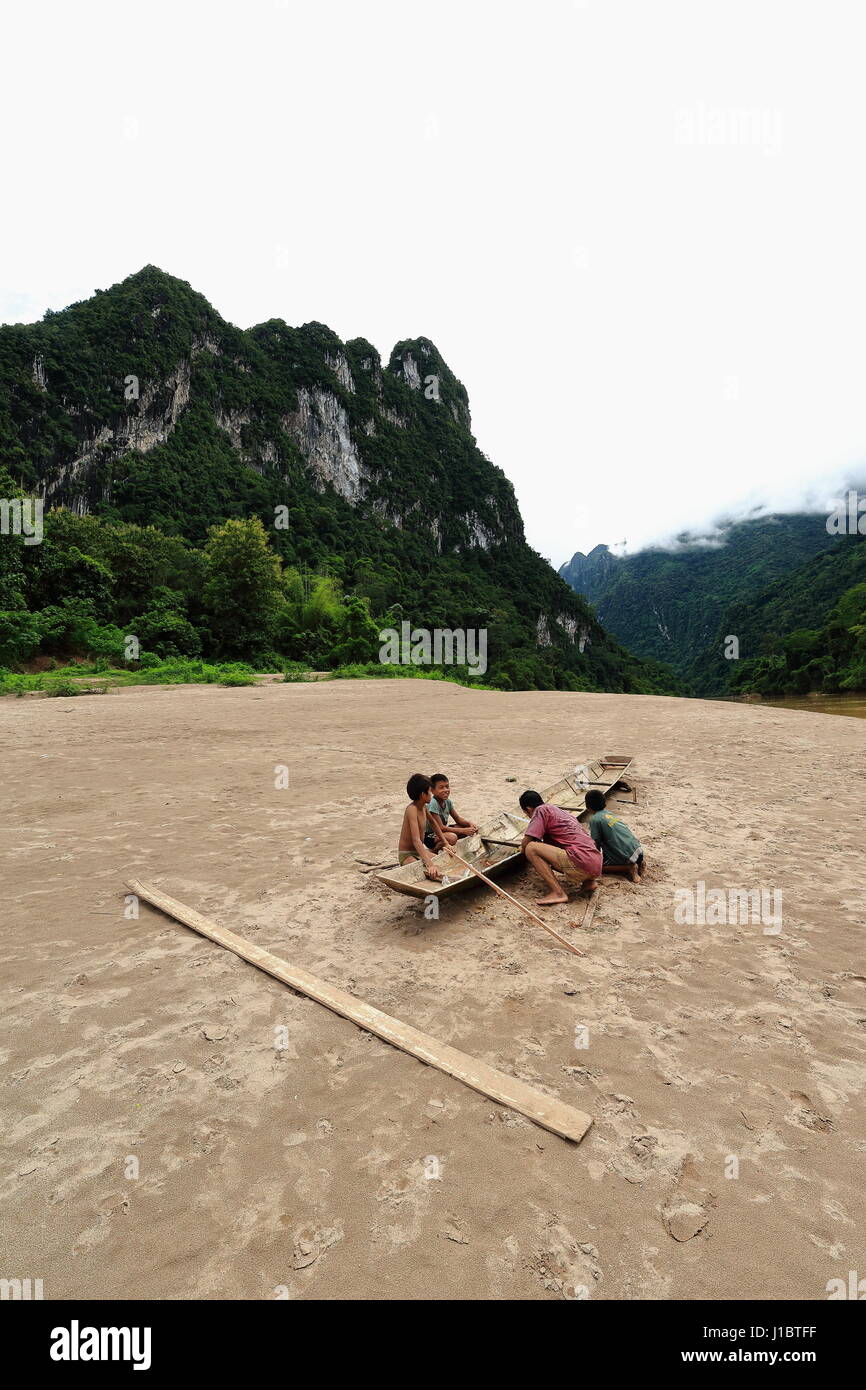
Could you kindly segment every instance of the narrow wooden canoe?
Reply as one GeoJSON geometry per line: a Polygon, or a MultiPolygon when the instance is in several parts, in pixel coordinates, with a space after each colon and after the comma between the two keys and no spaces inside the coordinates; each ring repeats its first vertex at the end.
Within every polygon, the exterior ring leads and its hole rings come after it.
{"type": "MultiPolygon", "coordinates": [[[[496,878],[506,869],[520,863],[524,857],[519,847],[528,819],[517,804],[512,810],[504,809],[485,823],[476,835],[459,840],[454,848],[457,855],[468,864],[473,864],[491,878],[496,878]]],[[[548,789],[541,792],[544,800],[581,816],[585,811],[585,793],[592,788],[606,792],[623,779],[633,762],[632,755],[604,755],[589,763],[577,763],[548,789]]],[[[401,867],[377,873],[373,876],[393,891],[421,898],[433,897],[439,899],[451,896],[480,882],[469,867],[462,869],[446,852],[440,852],[433,860],[443,877],[440,883],[426,879],[421,861],[415,860],[401,867]]]]}

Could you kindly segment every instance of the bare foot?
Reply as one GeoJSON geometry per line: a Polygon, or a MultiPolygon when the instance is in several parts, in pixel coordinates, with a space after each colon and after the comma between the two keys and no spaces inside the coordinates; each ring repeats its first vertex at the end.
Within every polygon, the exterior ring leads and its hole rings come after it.
{"type": "Polygon", "coordinates": [[[631,864],[629,867],[629,877],[632,883],[638,884],[641,882],[641,878],[637,868],[636,864],[631,864]]]}
{"type": "Polygon", "coordinates": [[[560,905],[568,902],[567,894],[561,893],[557,894],[552,892],[543,898],[536,900],[536,905],[546,906],[549,905],[560,905]]]}
{"type": "Polygon", "coordinates": [[[601,879],[587,879],[582,883],[580,891],[582,896],[590,896],[600,888],[601,884],[601,879]]]}

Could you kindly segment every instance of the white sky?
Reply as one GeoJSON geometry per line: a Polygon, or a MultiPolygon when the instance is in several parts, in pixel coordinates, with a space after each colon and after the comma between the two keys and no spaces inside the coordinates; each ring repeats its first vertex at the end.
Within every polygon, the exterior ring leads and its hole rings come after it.
{"type": "Polygon", "coordinates": [[[6,1],[0,62],[0,166],[5,207],[0,225],[0,321],[31,321],[153,262],[205,294],[224,317],[244,327],[271,317],[327,323],[344,338],[363,334],[386,356],[399,338],[427,334],[468,388],[477,441],[515,483],[530,541],[556,564],[601,541],[636,546],[760,501],[791,508],[812,488],[823,502],[843,476],[866,476],[866,85],[862,78],[866,7],[861,0],[444,0],[234,0],[6,1]]]}

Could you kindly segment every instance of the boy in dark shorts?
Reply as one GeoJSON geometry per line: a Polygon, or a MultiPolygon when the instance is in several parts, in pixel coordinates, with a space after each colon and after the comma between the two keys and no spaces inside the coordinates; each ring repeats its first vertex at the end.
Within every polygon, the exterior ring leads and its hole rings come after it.
{"type": "Polygon", "coordinates": [[[409,778],[406,789],[411,804],[405,810],[398,846],[398,861],[401,866],[418,858],[423,862],[425,877],[438,882],[442,877],[433,861],[433,854],[443,847],[444,841],[441,833],[429,817],[427,809],[432,797],[430,779],[418,772],[409,778]]]}
{"type": "Polygon", "coordinates": [[[606,810],[606,796],[600,790],[591,790],[586,793],[586,806],[592,813],[589,823],[589,832],[594,842],[602,850],[604,871],[627,873],[633,883],[639,883],[644,865],[644,856],[641,844],[622,818],[606,810]]]}

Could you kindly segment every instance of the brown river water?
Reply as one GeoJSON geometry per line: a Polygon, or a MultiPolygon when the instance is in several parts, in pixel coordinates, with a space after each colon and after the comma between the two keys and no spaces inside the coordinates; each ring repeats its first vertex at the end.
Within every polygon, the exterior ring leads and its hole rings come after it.
{"type": "Polygon", "coordinates": [[[862,718],[866,718],[866,692],[847,694],[817,694],[813,696],[793,697],[761,701],[761,703],[774,707],[809,711],[815,713],[823,713],[862,718]]]}

